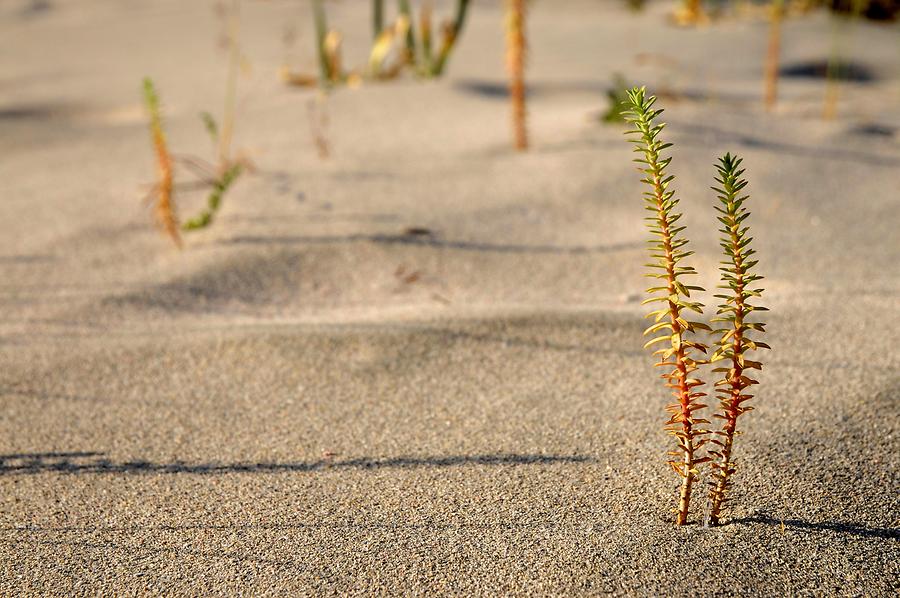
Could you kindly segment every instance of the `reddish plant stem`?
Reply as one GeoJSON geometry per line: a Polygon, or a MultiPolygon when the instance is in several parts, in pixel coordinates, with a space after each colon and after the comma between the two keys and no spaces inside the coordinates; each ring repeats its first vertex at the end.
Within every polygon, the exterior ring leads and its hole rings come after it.
{"type": "MultiPolygon", "coordinates": [[[[688,371],[684,346],[680,341],[674,354],[676,370],[667,376],[670,382],[666,385],[674,390],[673,394],[677,397],[681,410],[682,436],[678,437],[684,451],[683,461],[682,482],[680,490],[678,511],[676,517],[676,525],[684,525],[687,520],[694,476],[692,471],[695,467],[692,422],[690,403],[691,388],[687,385],[688,371]]],[[[654,193],[658,210],[657,216],[662,236],[666,262],[667,289],[670,296],[678,294],[675,286],[676,274],[669,220],[664,207],[664,191],[659,172],[653,172],[654,193]]],[[[673,336],[677,334],[680,340],[683,330],[678,321],[681,307],[669,299],[668,304],[673,336]]],[[[659,155],[653,155],[654,163],[659,155]]]]}
{"type": "Polygon", "coordinates": [[[728,381],[730,395],[725,412],[725,423],[722,431],[724,437],[715,485],[711,495],[709,522],[714,525],[719,523],[722,506],[726,497],[728,481],[733,465],[731,458],[737,419],[741,413],[740,407],[742,391],[747,387],[742,380],[743,370],[740,359],[743,352],[743,333],[742,329],[745,307],[743,298],[745,285],[743,259],[740,252],[739,239],[736,233],[737,225],[733,223],[731,237],[736,279],[734,324],[735,332],[732,338],[732,368],[728,381]]]}

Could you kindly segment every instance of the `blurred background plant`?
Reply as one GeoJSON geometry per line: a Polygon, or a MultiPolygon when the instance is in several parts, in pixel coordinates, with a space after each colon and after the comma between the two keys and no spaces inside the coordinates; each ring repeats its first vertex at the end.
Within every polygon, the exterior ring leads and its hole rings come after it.
{"type": "Polygon", "coordinates": [[[525,54],[527,49],[525,36],[526,12],[525,0],[506,0],[505,26],[506,30],[506,60],[509,77],[509,91],[511,106],[514,146],[519,152],[528,149],[528,138],[526,120],[526,91],[524,77],[525,54]]]}
{"type": "Polygon", "coordinates": [[[318,77],[294,71],[287,65],[282,67],[281,76],[286,83],[299,86],[316,86],[327,88],[342,84],[357,86],[364,80],[391,80],[408,71],[421,78],[428,79],[442,76],[465,25],[470,0],[456,0],[453,17],[443,21],[438,40],[434,28],[433,3],[429,0],[421,2],[417,16],[409,0],[398,0],[392,20],[388,20],[384,0],[372,0],[372,15],[373,37],[366,66],[345,70],[341,55],[342,37],[338,30],[330,27],[324,0],[312,0],[311,6],[316,35],[315,41],[319,67],[318,77]]]}
{"type": "Polygon", "coordinates": [[[619,123],[623,124],[627,122],[626,115],[628,111],[627,103],[628,101],[628,91],[631,87],[625,78],[621,73],[614,73],[612,85],[607,89],[606,94],[608,105],[606,111],[600,116],[600,120],[605,123],[615,124],[619,123]]]}
{"type": "Polygon", "coordinates": [[[153,191],[158,194],[157,205],[157,219],[179,248],[182,243],[178,231],[179,226],[173,197],[175,188],[173,164],[178,164],[196,176],[197,180],[180,188],[202,188],[209,189],[205,205],[198,214],[180,224],[182,231],[192,231],[204,228],[212,223],[221,206],[224,196],[243,172],[255,169],[247,157],[233,154],[232,145],[236,120],[237,85],[240,71],[249,69],[249,64],[243,54],[240,40],[241,0],[230,0],[216,4],[216,12],[224,25],[220,45],[227,53],[227,71],[221,125],[210,112],[201,112],[200,118],[212,144],[214,156],[212,162],[192,155],[169,153],[162,127],[161,109],[156,89],[151,79],[144,79],[144,100],[150,120],[150,124],[159,164],[160,179],[153,191]]]}
{"type": "Polygon", "coordinates": [[[849,0],[845,2],[834,2],[832,6],[835,14],[832,16],[831,47],[826,70],[826,86],[822,117],[827,120],[833,119],[837,116],[840,85],[840,80],[846,77],[847,64],[846,57],[849,52],[849,38],[851,34],[853,25],[862,15],[867,13],[871,5],[871,0],[849,0]],[[844,9],[849,4],[849,11],[844,9]]]}
{"type": "MultiPolygon", "coordinates": [[[[680,0],[671,14],[671,18],[674,23],[681,26],[691,26],[704,25],[728,14],[743,15],[751,15],[762,11],[769,12],[776,0],[680,0]]],[[[792,15],[808,14],[818,9],[826,9],[835,14],[854,15],[876,21],[894,21],[900,16],[900,1],[896,0],[782,0],[782,9],[785,14],[792,15]]],[[[641,10],[647,4],[646,0],[624,0],[632,10],[641,10]]]]}
{"type": "Polygon", "coordinates": [[[784,12],[784,0],[772,0],[770,7],[770,25],[764,75],[765,85],[764,97],[766,109],[771,111],[775,106],[777,99],[777,90],[781,41],[781,23],[784,12]]]}
{"type": "Polygon", "coordinates": [[[182,248],[182,243],[178,229],[178,222],[174,205],[174,178],[172,160],[167,143],[163,125],[162,112],[159,96],[153,82],[150,78],[144,78],[143,83],[143,100],[148,117],[152,143],[156,156],[157,162],[158,180],[152,187],[147,199],[151,202],[155,196],[155,207],[154,211],[157,223],[161,230],[167,234],[178,248],[182,248]]]}
{"type": "Polygon", "coordinates": [[[205,112],[201,114],[202,121],[215,149],[217,157],[217,165],[192,157],[185,157],[185,163],[211,188],[205,207],[195,216],[185,221],[181,228],[188,231],[204,228],[212,222],[221,206],[223,197],[245,169],[253,170],[253,165],[244,157],[235,157],[232,153],[232,142],[235,126],[238,76],[241,69],[249,70],[249,64],[242,52],[240,35],[241,17],[241,0],[230,0],[227,4],[223,2],[216,5],[217,13],[224,24],[221,45],[227,52],[227,70],[221,128],[211,113],[205,112]]]}
{"type": "MultiPolygon", "coordinates": [[[[328,92],[338,86],[356,86],[365,81],[391,80],[408,73],[421,80],[443,76],[470,12],[471,0],[446,0],[438,5],[434,0],[371,0],[371,45],[366,45],[367,61],[361,66],[348,69],[342,51],[344,41],[340,32],[329,23],[331,0],[308,0],[297,4],[312,17],[318,74],[298,74],[283,66],[282,77],[290,84],[319,89],[315,97],[308,100],[308,125],[315,150],[322,159],[330,156],[328,92]],[[435,6],[447,14],[440,28],[436,28],[435,6]]],[[[763,70],[763,103],[770,112],[777,106],[780,76],[815,77],[824,83],[822,114],[828,120],[837,114],[841,85],[858,66],[848,59],[849,37],[855,22],[863,18],[888,19],[897,16],[900,0],[672,0],[681,24],[715,24],[719,19],[767,19],[769,26],[763,70]],[[798,17],[814,11],[828,11],[832,22],[829,53],[807,63],[781,65],[783,21],[789,17],[798,17]]],[[[171,155],[172,162],[196,175],[195,186],[209,189],[204,207],[181,224],[183,231],[204,228],[214,220],[226,195],[243,173],[253,169],[252,163],[232,150],[238,103],[238,79],[250,68],[241,46],[241,11],[243,0],[222,0],[215,6],[222,25],[221,45],[227,56],[224,97],[221,116],[205,112],[200,116],[214,147],[214,159],[206,161],[193,156],[171,155]]],[[[527,0],[504,0],[503,8],[513,145],[519,151],[530,146],[525,77],[527,0]]],[[[660,95],[672,101],[714,98],[670,79],[685,77],[682,64],[661,53],[638,52],[635,56],[636,66],[654,71],[660,95]]],[[[623,123],[622,104],[629,81],[618,72],[605,92],[608,104],[598,118],[605,123],[623,123]]],[[[644,0],[625,0],[625,6],[637,12],[653,4],[644,0]]],[[[286,47],[298,37],[295,28],[285,32],[286,47]]],[[[286,51],[285,65],[295,59],[286,51]]]]}
{"type": "Polygon", "coordinates": [[[682,0],[680,4],[672,14],[673,22],[679,25],[686,26],[706,24],[709,20],[709,15],[701,0],[682,0]]]}
{"type": "MultiPolygon", "coordinates": [[[[723,18],[751,19],[764,18],[769,22],[768,38],[763,70],[763,100],[766,110],[771,111],[777,104],[782,42],[782,24],[785,17],[805,16],[817,10],[827,10],[831,16],[830,50],[822,74],[825,81],[825,96],[822,114],[827,121],[836,116],[841,81],[847,79],[850,62],[847,57],[854,24],[862,18],[877,21],[895,21],[900,13],[900,0],[680,0],[671,15],[672,21],[679,26],[710,25],[723,18]]],[[[634,11],[642,10],[646,3],[641,0],[625,0],[627,6],[634,11]]]]}

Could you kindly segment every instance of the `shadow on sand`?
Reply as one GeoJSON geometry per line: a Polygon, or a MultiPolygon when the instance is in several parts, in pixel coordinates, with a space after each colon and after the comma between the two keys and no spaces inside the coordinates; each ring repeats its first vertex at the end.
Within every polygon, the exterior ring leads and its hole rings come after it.
{"type": "Polygon", "coordinates": [[[764,515],[742,518],[733,520],[730,524],[743,525],[759,524],[777,526],[783,525],[787,528],[791,528],[813,532],[830,531],[848,535],[874,538],[895,539],[900,539],[900,528],[884,528],[872,527],[857,523],[843,522],[809,522],[793,518],[784,520],[764,515]]]}
{"type": "Polygon", "coordinates": [[[222,244],[243,244],[247,245],[274,244],[326,245],[335,244],[347,244],[357,242],[368,242],[378,244],[393,244],[451,249],[466,251],[520,254],[536,254],[540,253],[569,254],[605,253],[638,249],[644,246],[643,242],[632,242],[602,245],[574,245],[506,244],[456,240],[444,240],[430,234],[351,234],[330,236],[294,235],[270,236],[239,236],[221,241],[222,244]]]}
{"type": "Polygon", "coordinates": [[[316,461],[298,462],[190,463],[177,461],[169,463],[161,463],[139,460],[117,462],[104,458],[104,453],[94,452],[50,452],[0,455],[0,475],[24,475],[54,472],[68,474],[199,474],[203,475],[243,473],[313,472],[340,469],[374,470],[387,468],[406,469],[430,467],[451,467],[469,465],[542,465],[558,463],[581,463],[593,461],[590,457],[575,455],[558,456],[550,455],[509,454],[417,457],[399,457],[383,459],[362,458],[343,460],[324,458],[316,461]]]}
{"type": "Polygon", "coordinates": [[[733,143],[748,148],[756,148],[782,154],[838,161],[851,161],[879,167],[900,167],[900,158],[850,149],[817,147],[768,140],[761,137],[728,130],[713,125],[699,124],[677,121],[670,123],[674,131],[683,135],[679,142],[700,145],[709,145],[712,139],[718,144],[733,143]]]}
{"type": "MultiPolygon", "coordinates": [[[[787,78],[820,80],[824,81],[829,78],[829,61],[824,59],[816,59],[784,65],[779,69],[779,74],[787,78]]],[[[880,79],[872,68],[863,63],[848,61],[841,61],[834,66],[830,76],[837,80],[858,83],[872,83],[880,79]]]]}

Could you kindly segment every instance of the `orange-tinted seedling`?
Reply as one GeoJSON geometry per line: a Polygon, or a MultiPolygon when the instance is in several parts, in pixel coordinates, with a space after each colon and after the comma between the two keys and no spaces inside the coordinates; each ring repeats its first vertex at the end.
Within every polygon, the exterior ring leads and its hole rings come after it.
{"type": "Polygon", "coordinates": [[[749,212],[745,205],[748,195],[741,195],[747,183],[742,177],[741,159],[726,153],[717,167],[719,187],[714,187],[721,205],[716,206],[722,226],[720,243],[727,257],[721,267],[722,284],[718,287],[729,292],[715,296],[723,300],[713,321],[725,323],[721,328],[713,332],[720,336],[716,342],[718,346],[709,360],[726,364],[713,370],[722,376],[715,384],[720,410],[714,416],[722,421],[722,429],[714,432],[716,437],[710,441],[716,448],[709,453],[715,457],[711,464],[713,471],[711,484],[709,522],[714,525],[719,523],[723,506],[728,499],[727,493],[735,467],[733,451],[738,418],[753,408],[745,404],[753,397],[747,390],[758,383],[748,373],[762,368],[762,363],[748,358],[748,353],[769,345],[750,339],[751,333],[762,333],[766,324],[748,321],[755,311],[766,311],[766,308],[749,304],[752,298],[761,296],[762,289],[752,288],[763,277],[750,273],[758,261],[751,258],[755,252],[750,247],[749,227],[746,222],[749,212]]]}
{"type": "Polygon", "coordinates": [[[172,159],[167,147],[166,138],[163,128],[159,98],[151,79],[145,78],[143,84],[143,95],[150,122],[150,132],[157,159],[158,181],[155,189],[156,195],[155,213],[157,222],[163,231],[169,235],[177,247],[181,248],[182,244],[179,232],[173,196],[174,189],[172,159]]]}
{"type": "Polygon", "coordinates": [[[670,187],[675,176],[665,173],[672,157],[663,157],[663,152],[672,145],[658,139],[665,125],[654,123],[662,110],[653,108],[657,97],[646,97],[644,88],[635,88],[627,92],[629,109],[625,118],[636,128],[625,134],[634,134],[635,151],[642,155],[634,161],[639,162],[647,189],[643,194],[646,209],[651,215],[645,219],[654,239],[650,241],[652,262],[646,264],[652,271],[646,275],[660,282],[646,291],[653,296],[643,303],[659,302],[663,306],[646,315],[655,321],[643,334],[659,334],[644,346],[661,345],[653,354],[661,356],[656,366],[667,369],[662,376],[676,401],[665,408],[670,416],[665,429],[676,439],[676,450],[670,452],[669,466],[682,478],[675,523],[682,526],[687,521],[693,484],[698,478],[698,465],[708,461],[710,457],[698,457],[697,451],[707,442],[708,431],[698,427],[709,422],[696,416],[696,411],[705,407],[700,401],[706,394],[697,390],[704,384],[695,374],[700,362],[694,355],[706,353],[707,346],[690,338],[698,330],[711,330],[706,324],[686,319],[688,310],[702,315],[703,304],[690,300],[691,291],[703,291],[701,287],[684,284],[681,278],[697,274],[693,267],[682,265],[684,259],[694,253],[686,250],[688,240],[681,234],[686,227],[678,224],[683,214],[675,212],[678,201],[670,187]]]}

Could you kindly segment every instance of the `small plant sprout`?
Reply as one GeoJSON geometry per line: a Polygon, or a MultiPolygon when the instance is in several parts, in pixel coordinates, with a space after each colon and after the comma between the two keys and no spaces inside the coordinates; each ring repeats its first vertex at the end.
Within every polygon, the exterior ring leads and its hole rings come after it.
{"type": "Polygon", "coordinates": [[[774,109],[777,99],[777,91],[781,37],[781,24],[784,14],[784,0],[772,0],[770,7],[770,17],[769,35],[766,58],[764,78],[765,84],[765,108],[770,111],[774,109]]]}
{"type": "MultiPolygon", "coordinates": [[[[322,0],[314,0],[312,5],[315,28],[320,77],[320,86],[326,88],[339,83],[346,82],[350,76],[344,73],[341,58],[342,35],[336,30],[328,28],[327,17],[322,0]]],[[[352,78],[358,78],[354,74],[352,78]]]]}
{"type": "Polygon", "coordinates": [[[207,206],[196,216],[188,220],[183,224],[182,228],[188,231],[201,229],[209,225],[213,220],[221,205],[222,198],[235,181],[242,171],[242,164],[237,163],[231,165],[215,179],[210,182],[212,188],[207,198],[207,206]]]}
{"type": "Polygon", "coordinates": [[[177,245],[181,245],[172,197],[174,187],[172,164],[177,163],[200,179],[191,185],[209,189],[206,205],[198,215],[185,221],[181,226],[182,231],[190,231],[206,227],[212,222],[220,207],[224,196],[244,170],[253,170],[253,165],[245,158],[232,156],[232,140],[236,117],[237,80],[240,67],[243,61],[239,37],[240,15],[240,0],[233,0],[228,4],[219,4],[220,13],[226,20],[225,45],[228,51],[228,65],[222,121],[221,127],[209,112],[200,113],[200,117],[212,143],[216,158],[209,162],[195,157],[184,155],[173,156],[168,153],[162,129],[158,97],[150,79],[144,80],[144,99],[150,115],[152,132],[160,166],[160,182],[157,187],[159,198],[157,204],[157,217],[177,245]]]}
{"type": "Polygon", "coordinates": [[[377,40],[384,29],[384,0],[373,0],[373,40],[377,40]]]}
{"type": "Polygon", "coordinates": [[[416,60],[416,52],[417,48],[416,39],[416,35],[413,23],[413,15],[409,0],[398,0],[398,6],[399,18],[409,24],[405,29],[405,33],[404,37],[406,48],[406,59],[408,63],[415,64],[416,60]]]}
{"type": "Polygon", "coordinates": [[[613,82],[611,87],[607,89],[606,94],[608,102],[607,110],[600,117],[601,121],[607,123],[626,123],[625,115],[627,111],[627,97],[628,85],[623,75],[616,73],[613,78],[613,82]]]}
{"type": "Polygon", "coordinates": [[[702,0],[682,0],[682,2],[672,15],[672,18],[676,24],[683,26],[688,26],[706,24],[709,18],[703,7],[702,0]]]}
{"type": "Polygon", "coordinates": [[[446,64],[464,26],[470,0],[457,0],[454,18],[444,22],[441,28],[441,43],[435,47],[432,19],[433,8],[431,0],[424,0],[419,12],[419,40],[412,24],[414,19],[409,0],[398,0],[399,19],[410,23],[405,31],[406,59],[418,75],[427,78],[439,77],[443,74],[446,64]]]}
{"type": "Polygon", "coordinates": [[[762,289],[750,289],[763,277],[750,273],[757,263],[752,257],[755,252],[750,246],[749,228],[745,222],[750,213],[744,205],[749,196],[741,194],[748,183],[742,177],[741,158],[727,154],[719,162],[716,192],[721,205],[716,206],[722,234],[720,243],[726,255],[721,267],[722,284],[718,287],[729,292],[715,296],[723,300],[713,321],[725,323],[723,327],[713,332],[720,337],[709,361],[725,363],[712,371],[723,375],[715,384],[719,403],[719,412],[712,416],[722,420],[722,429],[712,433],[717,437],[710,441],[716,448],[709,453],[715,457],[711,462],[712,474],[708,520],[711,525],[719,524],[723,506],[728,499],[727,493],[735,467],[733,446],[738,417],[753,409],[745,404],[753,397],[747,391],[758,382],[747,375],[750,370],[762,368],[762,364],[747,357],[750,351],[770,348],[767,344],[749,339],[752,332],[764,332],[764,323],[747,321],[754,312],[767,310],[762,307],[749,304],[752,298],[761,296],[762,289]]]}
{"type": "Polygon", "coordinates": [[[653,260],[646,265],[653,270],[646,275],[660,282],[646,291],[653,296],[642,303],[661,303],[662,307],[646,315],[655,321],[643,334],[658,334],[644,346],[662,345],[652,354],[661,356],[656,366],[667,369],[661,376],[676,400],[665,408],[670,415],[665,428],[676,440],[676,450],[670,452],[669,464],[682,480],[676,514],[676,525],[683,525],[687,521],[693,484],[698,478],[698,465],[711,460],[708,456],[698,457],[697,452],[707,441],[708,431],[698,427],[709,422],[696,416],[695,412],[706,406],[698,401],[706,394],[697,390],[704,382],[693,376],[700,362],[693,355],[706,353],[707,346],[690,338],[698,330],[711,330],[705,323],[687,320],[687,311],[702,314],[703,304],[690,300],[691,291],[703,291],[701,287],[684,284],[681,278],[697,274],[693,267],[683,265],[683,260],[694,253],[685,249],[688,241],[682,234],[685,226],[677,224],[683,214],[674,212],[679,201],[670,187],[675,176],[665,173],[672,157],[663,157],[662,153],[672,144],[662,142],[659,136],[665,125],[654,122],[663,110],[653,108],[657,97],[647,96],[644,88],[634,88],[627,93],[629,108],[625,118],[636,128],[626,133],[636,136],[631,141],[640,157],[636,159],[644,176],[640,181],[648,186],[644,193],[645,209],[651,213],[645,220],[653,236],[650,249],[653,260]]]}
{"type": "Polygon", "coordinates": [[[463,29],[470,0],[457,0],[455,14],[452,21],[445,21],[441,28],[441,43],[433,60],[429,60],[429,76],[441,76],[443,73],[451,53],[463,29]]]}
{"type": "Polygon", "coordinates": [[[177,247],[181,248],[182,244],[178,229],[178,222],[175,210],[173,194],[174,188],[172,159],[168,149],[162,121],[160,101],[153,82],[150,78],[144,78],[143,83],[143,97],[149,119],[151,136],[157,159],[158,181],[151,192],[151,196],[156,195],[155,213],[157,222],[163,231],[170,237],[177,247]]]}
{"type": "MultiPolygon", "coordinates": [[[[375,80],[387,80],[396,78],[408,68],[421,78],[434,78],[442,75],[450,56],[463,29],[470,0],[457,0],[454,18],[443,23],[440,32],[440,41],[436,37],[433,22],[433,6],[431,0],[423,0],[418,15],[418,26],[410,0],[397,0],[395,19],[386,21],[385,0],[373,0],[372,24],[373,28],[373,38],[367,68],[344,71],[340,55],[341,35],[335,30],[329,29],[323,0],[313,0],[312,4],[319,68],[318,85],[323,88],[329,88],[339,84],[354,86],[360,84],[364,78],[375,80]]],[[[309,86],[317,84],[316,78],[303,73],[293,73],[287,66],[281,70],[283,80],[292,85],[309,86]]]]}
{"type": "Polygon", "coordinates": [[[525,23],[526,15],[525,0],[507,0],[506,15],[506,61],[510,79],[509,90],[511,103],[514,146],[517,150],[523,151],[528,148],[528,138],[526,126],[526,106],[524,72],[526,46],[525,33],[525,23]]]}
{"type": "Polygon", "coordinates": [[[425,64],[430,65],[434,62],[432,34],[432,16],[433,8],[430,0],[424,0],[420,12],[421,52],[422,59],[425,64]]]}
{"type": "Polygon", "coordinates": [[[202,112],[200,117],[215,149],[217,156],[217,166],[199,159],[185,156],[180,157],[181,162],[196,174],[210,190],[205,207],[200,213],[184,222],[181,228],[186,231],[198,230],[211,224],[221,205],[223,197],[245,168],[251,169],[248,160],[241,158],[235,159],[232,154],[232,141],[236,119],[237,84],[240,68],[244,61],[240,40],[240,0],[233,0],[227,5],[221,5],[226,28],[224,36],[224,45],[228,52],[228,62],[221,128],[210,112],[202,112]]]}
{"type": "Polygon", "coordinates": [[[368,69],[368,77],[377,80],[387,80],[396,78],[408,63],[408,50],[404,41],[401,49],[397,47],[397,40],[405,40],[411,24],[408,17],[401,15],[391,26],[383,29],[376,38],[370,51],[368,69]]]}

